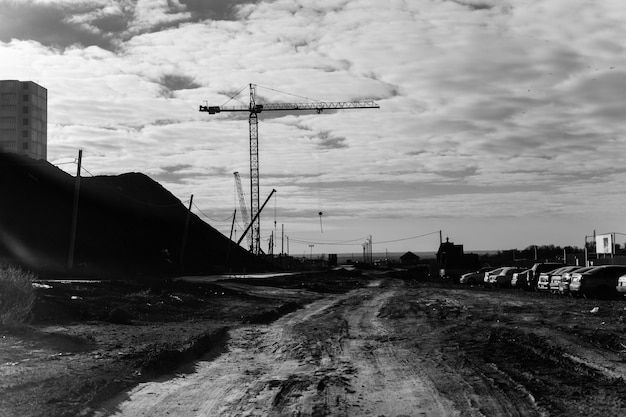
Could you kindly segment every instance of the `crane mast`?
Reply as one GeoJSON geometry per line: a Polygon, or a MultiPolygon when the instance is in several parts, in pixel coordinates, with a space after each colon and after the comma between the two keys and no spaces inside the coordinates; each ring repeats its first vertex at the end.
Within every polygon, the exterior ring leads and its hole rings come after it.
{"type": "Polygon", "coordinates": [[[256,85],[250,83],[249,126],[249,139],[250,161],[250,178],[251,214],[254,220],[252,225],[251,234],[252,243],[251,252],[257,255],[261,253],[260,238],[260,216],[256,216],[259,211],[260,181],[259,168],[258,135],[258,117],[257,112],[252,109],[256,109],[256,85]]]}
{"type": "Polygon", "coordinates": [[[199,111],[211,114],[217,114],[223,112],[249,112],[250,164],[250,194],[251,202],[250,206],[252,219],[251,230],[251,252],[257,255],[261,253],[260,240],[260,231],[259,200],[260,190],[258,128],[258,114],[264,111],[315,111],[319,114],[324,110],[355,109],[380,108],[374,101],[361,101],[327,102],[316,101],[311,103],[272,103],[256,104],[256,84],[249,84],[250,92],[250,101],[248,106],[199,106],[199,111]]]}

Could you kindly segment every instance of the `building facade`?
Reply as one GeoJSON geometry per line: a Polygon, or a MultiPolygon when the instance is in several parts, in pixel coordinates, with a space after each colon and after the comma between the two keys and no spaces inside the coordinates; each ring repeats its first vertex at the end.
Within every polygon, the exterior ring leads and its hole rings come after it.
{"type": "Polygon", "coordinates": [[[16,153],[36,159],[47,159],[47,89],[31,81],[0,80],[0,152],[16,153]]]}

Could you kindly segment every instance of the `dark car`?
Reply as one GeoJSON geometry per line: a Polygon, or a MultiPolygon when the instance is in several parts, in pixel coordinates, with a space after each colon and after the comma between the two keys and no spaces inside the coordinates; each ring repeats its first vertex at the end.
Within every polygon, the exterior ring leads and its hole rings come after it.
{"type": "Polygon", "coordinates": [[[485,278],[485,284],[494,287],[498,287],[502,288],[507,287],[511,287],[511,281],[514,273],[521,272],[521,269],[516,267],[504,267],[497,270],[487,273],[487,278],[485,278]]]}
{"type": "Polygon", "coordinates": [[[626,265],[602,265],[581,273],[574,273],[569,288],[570,294],[577,296],[585,296],[608,297],[617,294],[616,286],[618,282],[618,278],[626,273],[626,265]]]}
{"type": "Polygon", "coordinates": [[[535,263],[530,269],[527,278],[527,287],[532,290],[536,290],[537,283],[539,276],[542,272],[547,272],[552,271],[558,268],[565,266],[563,263],[555,262],[545,262],[541,263],[535,263]]]}
{"type": "Polygon", "coordinates": [[[484,267],[480,269],[480,270],[464,274],[460,277],[459,283],[472,285],[479,284],[484,284],[485,273],[496,269],[492,267],[484,267]]]}
{"type": "Polygon", "coordinates": [[[520,272],[518,272],[514,273],[511,282],[511,286],[514,288],[526,288],[528,285],[527,277],[530,272],[530,269],[527,269],[520,272]]]}

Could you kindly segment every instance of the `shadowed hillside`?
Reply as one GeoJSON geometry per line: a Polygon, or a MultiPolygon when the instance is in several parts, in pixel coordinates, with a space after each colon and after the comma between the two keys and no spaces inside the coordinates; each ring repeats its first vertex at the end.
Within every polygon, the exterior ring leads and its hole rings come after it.
{"type": "Polygon", "coordinates": [[[181,254],[187,209],[178,199],[156,182],[141,173],[129,173],[116,176],[82,177],[81,181],[73,270],[67,269],[73,206],[75,178],[45,161],[25,158],[17,155],[0,153],[0,261],[21,265],[45,275],[64,275],[104,277],[163,276],[186,274],[201,274],[244,270],[249,271],[265,269],[265,263],[231,242],[227,238],[193,214],[190,218],[188,234],[181,264],[181,254]]]}

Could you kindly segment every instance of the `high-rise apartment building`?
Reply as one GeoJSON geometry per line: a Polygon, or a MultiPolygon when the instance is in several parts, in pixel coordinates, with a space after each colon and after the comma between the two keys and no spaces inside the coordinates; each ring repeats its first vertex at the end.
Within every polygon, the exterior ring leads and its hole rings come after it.
{"type": "Polygon", "coordinates": [[[47,159],[47,89],[31,81],[0,80],[0,152],[8,152],[21,154],[37,159],[47,159]]]}

